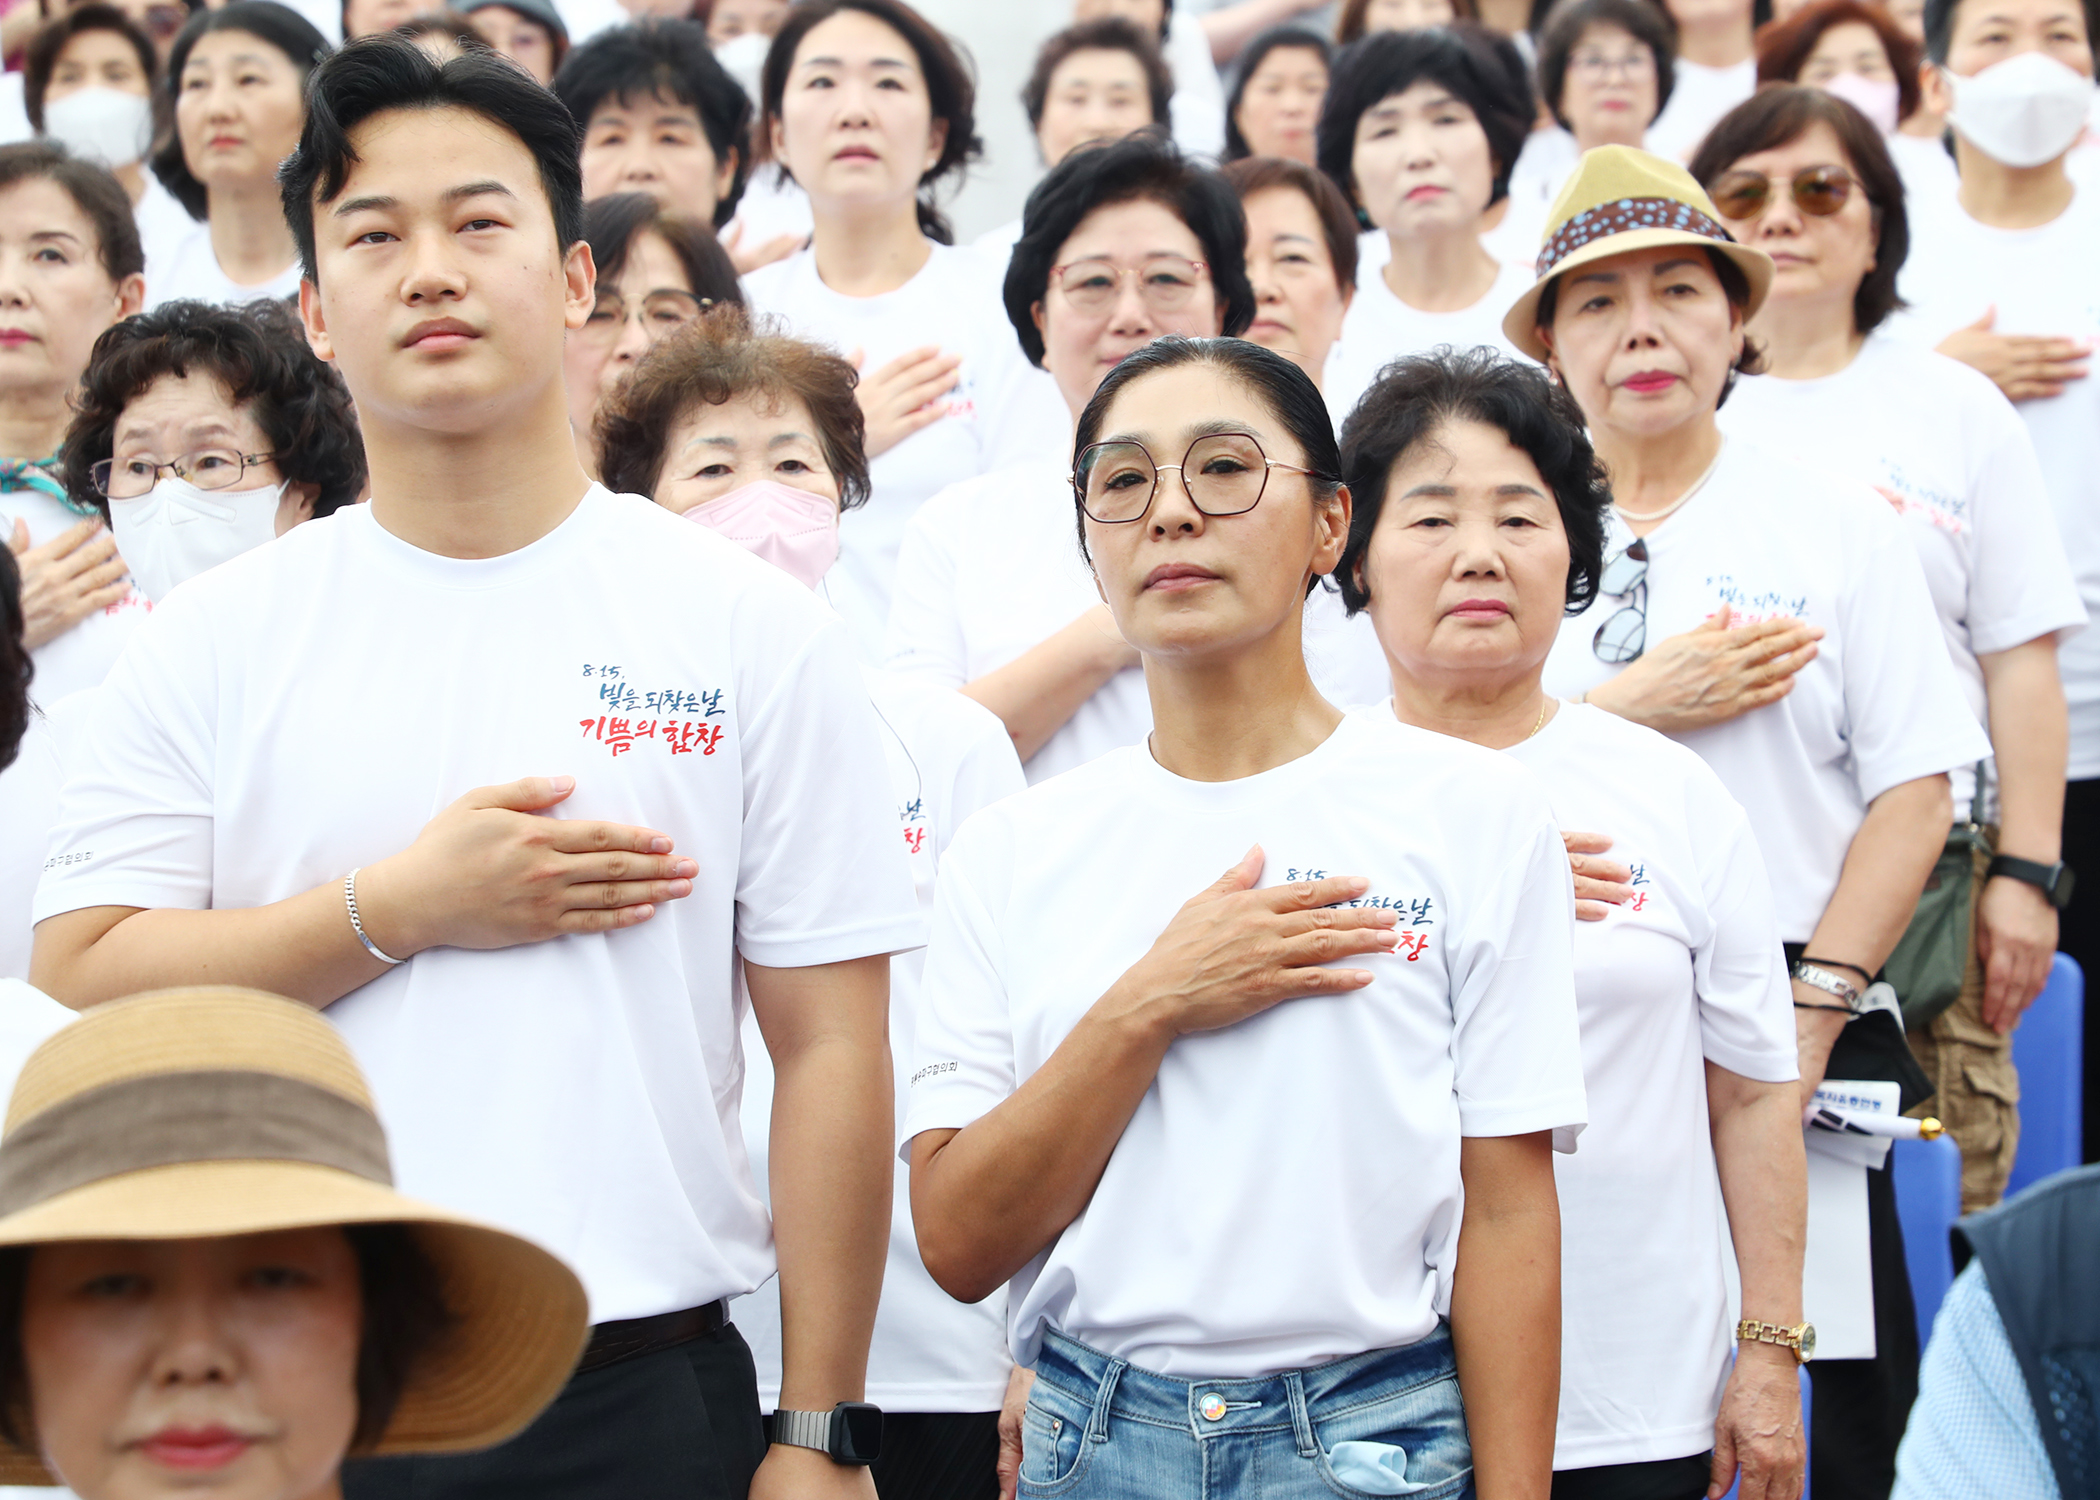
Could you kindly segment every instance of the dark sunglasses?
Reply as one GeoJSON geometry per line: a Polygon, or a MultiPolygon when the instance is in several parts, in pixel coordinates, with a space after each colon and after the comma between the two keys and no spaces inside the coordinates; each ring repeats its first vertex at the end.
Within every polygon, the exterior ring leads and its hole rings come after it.
{"type": "MultiPolygon", "coordinates": [[[[1813,216],[1827,216],[1837,213],[1849,199],[1856,180],[1842,168],[1827,165],[1806,168],[1792,176],[1790,187],[1793,200],[1803,213],[1813,216]]],[[[1738,169],[1725,174],[1712,185],[1711,198],[1722,217],[1742,221],[1759,217],[1770,203],[1775,184],[1765,173],[1738,169]]]]}

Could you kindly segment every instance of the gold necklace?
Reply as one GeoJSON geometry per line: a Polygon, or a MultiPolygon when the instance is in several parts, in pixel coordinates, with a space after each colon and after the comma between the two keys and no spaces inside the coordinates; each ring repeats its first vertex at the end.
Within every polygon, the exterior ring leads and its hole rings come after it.
{"type": "Polygon", "coordinates": [[[1554,700],[1549,696],[1543,699],[1539,715],[1537,720],[1525,738],[1527,740],[1537,735],[1541,730],[1546,720],[1548,709],[1554,700]]]}

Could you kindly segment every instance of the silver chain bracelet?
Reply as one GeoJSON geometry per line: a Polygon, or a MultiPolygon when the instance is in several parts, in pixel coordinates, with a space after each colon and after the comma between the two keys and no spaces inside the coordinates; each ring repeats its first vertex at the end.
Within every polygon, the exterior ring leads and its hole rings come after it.
{"type": "Polygon", "coordinates": [[[345,877],[344,890],[346,906],[351,924],[360,942],[371,955],[389,966],[397,966],[406,961],[390,956],[380,949],[367,934],[361,922],[355,890],[355,881],[360,869],[354,869],[345,877]]]}

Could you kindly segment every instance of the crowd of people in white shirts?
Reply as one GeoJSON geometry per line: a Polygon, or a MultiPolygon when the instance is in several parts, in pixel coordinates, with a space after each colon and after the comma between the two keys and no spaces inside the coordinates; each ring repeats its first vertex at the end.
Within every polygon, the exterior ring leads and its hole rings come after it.
{"type": "Polygon", "coordinates": [[[1890,1170],[1864,1171],[1868,1334],[1815,1359],[1804,1120],[1826,1079],[1942,1120],[1961,1148],[1966,1213],[2000,1202],[2020,1143],[2011,1035],[2062,951],[2093,957],[2100,782],[2100,411],[2086,361],[2100,330],[2100,155],[2090,0],[1493,0],[1079,0],[1014,101],[980,96],[967,46],[900,0],[523,0],[17,4],[1,16],[0,351],[0,1026],[18,1055],[88,1006],[182,984],[243,985],[317,1006],[368,1073],[404,1190],[529,1237],[581,1276],[593,1330],[579,1372],[525,1433],[490,1451],[352,1459],[343,1496],[1458,1496],[1646,1500],[2068,1495],[2069,1453],[2100,1430],[2027,1385],[2048,1336],[1970,1266],[1922,1363],[1890,1170]],[[1020,218],[959,244],[944,211],[993,109],[1024,109],[1045,169],[1020,218]]]}

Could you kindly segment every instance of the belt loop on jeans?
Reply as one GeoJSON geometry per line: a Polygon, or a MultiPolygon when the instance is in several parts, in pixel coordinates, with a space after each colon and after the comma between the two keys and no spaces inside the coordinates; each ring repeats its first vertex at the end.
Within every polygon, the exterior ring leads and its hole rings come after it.
{"type": "Polygon", "coordinates": [[[1115,1391],[1122,1375],[1128,1367],[1127,1362],[1121,1359],[1112,1359],[1100,1383],[1085,1437],[1092,1442],[1107,1442],[1109,1434],[1109,1409],[1115,1391]]]}
{"type": "Polygon", "coordinates": [[[1298,1446],[1299,1457],[1310,1459],[1320,1451],[1313,1430],[1308,1410],[1301,1371],[1295,1369],[1284,1372],[1283,1377],[1286,1388],[1293,1430],[1298,1446]]]}

